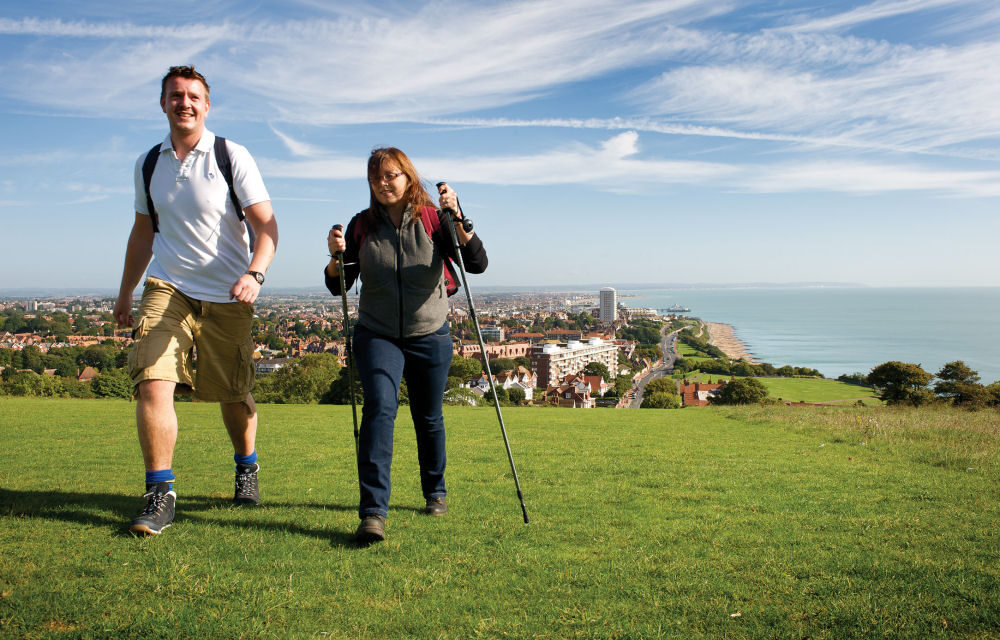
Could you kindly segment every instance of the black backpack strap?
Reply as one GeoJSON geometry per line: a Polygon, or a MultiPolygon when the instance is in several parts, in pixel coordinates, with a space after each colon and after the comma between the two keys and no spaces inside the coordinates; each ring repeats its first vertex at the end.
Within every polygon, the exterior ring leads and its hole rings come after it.
{"type": "Polygon", "coordinates": [[[246,226],[249,238],[249,247],[251,252],[253,252],[255,243],[255,235],[252,226],[245,219],[245,215],[242,208],[233,186],[234,181],[231,160],[226,143],[226,139],[220,136],[216,136],[214,146],[215,157],[218,166],[228,186],[230,199],[239,218],[246,226]]]}
{"type": "Polygon", "coordinates": [[[148,211],[151,219],[154,233],[158,232],[158,217],[153,202],[150,191],[150,186],[152,175],[159,157],[162,143],[160,143],[151,148],[147,154],[143,163],[142,172],[148,211]]]}

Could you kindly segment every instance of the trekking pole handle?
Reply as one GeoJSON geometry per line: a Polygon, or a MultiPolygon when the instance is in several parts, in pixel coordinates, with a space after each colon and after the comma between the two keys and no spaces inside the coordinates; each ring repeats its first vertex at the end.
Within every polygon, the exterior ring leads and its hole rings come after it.
{"type": "MultiPolygon", "coordinates": [[[[345,267],[358,265],[358,263],[354,262],[348,263],[343,262],[344,251],[337,251],[331,256],[337,259],[340,264],[345,267]]],[[[343,230],[343,225],[339,224],[332,225],[332,230],[343,230]]]]}
{"type": "MultiPolygon", "coordinates": [[[[472,232],[473,228],[473,223],[471,219],[464,217],[459,218],[457,213],[449,207],[442,210],[447,213],[448,213],[453,222],[461,222],[462,227],[465,232],[468,233],[472,232]]],[[[442,186],[446,185],[446,183],[442,181],[437,183],[436,186],[440,192],[442,186]]],[[[458,202],[459,209],[461,209],[460,204],[456,197],[456,202],[458,202]]]]}
{"type": "MultiPolygon", "coordinates": [[[[343,225],[338,223],[333,225],[331,230],[343,231],[343,225]]],[[[341,261],[343,253],[342,251],[337,251],[334,253],[334,257],[341,261]]]]}

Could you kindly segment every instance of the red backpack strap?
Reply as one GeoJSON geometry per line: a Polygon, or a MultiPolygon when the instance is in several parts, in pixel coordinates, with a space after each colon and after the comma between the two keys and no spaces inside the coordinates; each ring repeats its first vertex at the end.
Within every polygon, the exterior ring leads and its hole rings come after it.
{"type": "Polygon", "coordinates": [[[439,251],[443,258],[444,278],[448,297],[457,293],[459,287],[457,275],[451,258],[447,249],[450,245],[444,235],[444,231],[441,227],[438,210],[432,207],[426,206],[420,208],[420,218],[428,235],[437,246],[439,251]]]}

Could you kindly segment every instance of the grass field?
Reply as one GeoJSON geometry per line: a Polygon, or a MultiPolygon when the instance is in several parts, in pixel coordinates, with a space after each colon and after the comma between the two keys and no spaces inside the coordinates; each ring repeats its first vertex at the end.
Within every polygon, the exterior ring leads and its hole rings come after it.
{"type": "MultiPolygon", "coordinates": [[[[770,397],[780,399],[786,402],[826,403],[850,402],[861,399],[866,405],[881,405],[882,401],[873,395],[871,388],[854,385],[831,379],[809,378],[776,378],[760,377],[756,379],[766,386],[770,397]]],[[[686,373],[682,378],[692,381],[709,381],[716,382],[731,377],[726,375],[703,373],[697,370],[686,373]]]]}
{"type": "Polygon", "coordinates": [[[441,518],[423,517],[409,417],[399,419],[388,542],[361,550],[352,544],[357,495],[349,406],[262,406],[260,434],[262,509],[232,509],[232,454],[213,405],[178,404],[181,428],[176,459],[178,510],[176,524],[159,537],[134,539],[124,526],[141,508],[142,470],[129,402],[0,399],[0,638],[162,638],[1000,638],[1000,413],[872,408],[708,408],[695,411],[506,409],[505,416],[532,523],[524,525],[493,410],[449,407],[449,514],[441,518]]]}
{"type": "Polygon", "coordinates": [[[832,402],[857,399],[863,399],[867,402],[881,402],[873,394],[871,388],[854,385],[831,379],[805,378],[758,378],[767,388],[771,397],[793,402],[832,402]]]}

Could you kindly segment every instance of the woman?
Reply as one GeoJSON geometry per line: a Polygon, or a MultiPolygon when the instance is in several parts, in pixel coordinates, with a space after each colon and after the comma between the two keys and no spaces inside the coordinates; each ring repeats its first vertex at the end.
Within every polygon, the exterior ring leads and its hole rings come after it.
{"type": "MultiPolygon", "coordinates": [[[[358,320],[354,332],[353,353],[364,395],[358,457],[360,495],[358,541],[363,544],[384,540],[390,490],[393,426],[397,411],[400,380],[406,379],[412,418],[416,433],[421,485],[426,502],[425,513],[439,517],[447,512],[444,476],[446,460],[442,401],[452,356],[452,343],[447,319],[448,297],[444,279],[446,258],[457,259],[446,225],[453,224],[445,210],[455,211],[461,217],[457,196],[446,184],[439,185],[439,214],[409,158],[397,148],[376,148],[368,160],[369,208],[355,215],[344,231],[332,229],[327,237],[330,254],[344,253],[346,287],[350,288],[360,274],[361,284],[358,320]]],[[[471,273],[483,273],[488,261],[479,237],[455,224],[466,270],[471,273]]],[[[341,295],[337,260],[332,257],[325,269],[326,286],[334,296],[341,295]]]]}

